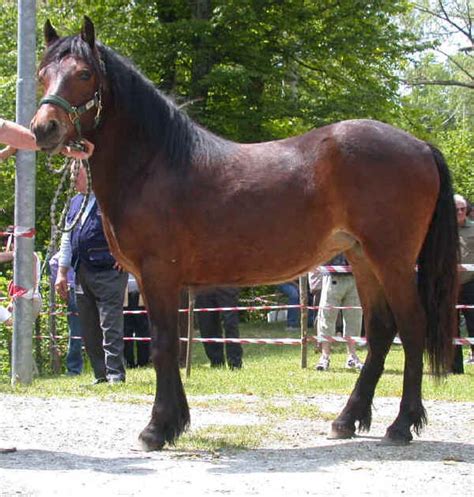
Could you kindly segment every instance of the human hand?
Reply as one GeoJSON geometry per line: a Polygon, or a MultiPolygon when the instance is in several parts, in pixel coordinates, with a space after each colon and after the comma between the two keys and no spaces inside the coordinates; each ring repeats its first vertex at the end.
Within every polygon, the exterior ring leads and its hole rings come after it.
{"type": "Polygon", "coordinates": [[[7,146],[0,150],[0,162],[8,158],[12,155],[16,153],[17,149],[11,146],[7,146]]]}
{"type": "Polygon", "coordinates": [[[73,145],[68,145],[63,148],[61,152],[64,155],[71,158],[79,160],[84,160],[89,158],[93,153],[95,146],[89,141],[84,139],[79,143],[84,146],[84,149],[82,150],[78,148],[73,145]]]}
{"type": "Polygon", "coordinates": [[[61,271],[58,271],[58,273],[55,284],[55,289],[62,299],[66,301],[68,296],[68,289],[67,276],[62,274],[61,275],[61,271]]]}

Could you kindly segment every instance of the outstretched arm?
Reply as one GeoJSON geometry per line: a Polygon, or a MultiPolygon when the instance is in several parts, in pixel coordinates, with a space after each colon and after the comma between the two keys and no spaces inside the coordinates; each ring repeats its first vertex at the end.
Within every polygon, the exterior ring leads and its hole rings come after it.
{"type": "Polygon", "coordinates": [[[14,122],[0,119],[0,142],[8,145],[16,149],[38,150],[35,138],[32,132],[27,128],[14,122]]]}
{"type": "MultiPolygon", "coordinates": [[[[16,152],[16,149],[35,150],[33,151],[39,150],[34,134],[27,128],[14,122],[0,119],[0,142],[9,146],[0,151],[0,160],[6,159],[11,155],[16,152]]],[[[85,147],[85,151],[78,150],[74,149],[69,146],[64,147],[62,153],[67,156],[77,159],[88,159],[92,154],[95,146],[87,140],[83,140],[85,147]]]]}

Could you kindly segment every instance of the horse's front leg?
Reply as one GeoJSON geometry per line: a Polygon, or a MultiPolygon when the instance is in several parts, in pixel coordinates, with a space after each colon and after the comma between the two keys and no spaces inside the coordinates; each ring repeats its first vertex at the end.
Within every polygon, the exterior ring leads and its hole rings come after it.
{"type": "Polygon", "coordinates": [[[178,320],[179,290],[177,286],[160,284],[155,281],[149,282],[143,280],[143,288],[149,313],[151,336],[152,340],[151,351],[152,360],[156,371],[156,394],[152,412],[151,420],[141,433],[139,437],[144,449],[148,451],[162,449],[166,442],[172,444],[187,427],[190,421],[189,409],[180,376],[178,359],[179,353],[178,320]]]}

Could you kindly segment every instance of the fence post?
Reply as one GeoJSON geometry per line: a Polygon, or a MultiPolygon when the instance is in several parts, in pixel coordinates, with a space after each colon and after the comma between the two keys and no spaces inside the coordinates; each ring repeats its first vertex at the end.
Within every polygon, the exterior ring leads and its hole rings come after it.
{"type": "Polygon", "coordinates": [[[308,278],[306,274],[299,277],[299,283],[300,305],[302,306],[300,312],[301,343],[301,367],[306,369],[307,365],[307,344],[308,322],[308,311],[307,307],[308,303],[308,278]]]}
{"type": "Polygon", "coordinates": [[[192,349],[194,330],[194,314],[195,296],[193,290],[189,287],[188,293],[189,297],[188,310],[188,328],[187,339],[186,362],[186,377],[189,378],[191,374],[192,353],[192,349]]]}

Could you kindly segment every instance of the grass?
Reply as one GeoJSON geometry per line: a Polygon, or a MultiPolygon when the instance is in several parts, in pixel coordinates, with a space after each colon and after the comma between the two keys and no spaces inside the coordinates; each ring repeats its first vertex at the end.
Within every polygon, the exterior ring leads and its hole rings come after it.
{"type": "MultiPolygon", "coordinates": [[[[210,369],[201,344],[193,344],[193,366],[190,378],[186,378],[182,370],[182,375],[188,397],[238,394],[265,398],[305,396],[330,393],[348,395],[354,386],[358,372],[345,369],[345,346],[339,343],[333,347],[330,371],[322,373],[314,371],[317,356],[310,345],[308,352],[308,369],[300,368],[300,350],[299,346],[277,345],[244,345],[244,366],[242,370],[210,369]]],[[[65,376],[36,378],[32,385],[11,387],[9,377],[5,375],[0,376],[0,392],[47,396],[68,396],[72,397],[89,396],[120,401],[134,402],[149,401],[148,397],[154,395],[155,377],[154,369],[150,367],[127,371],[127,383],[110,388],[107,384],[92,386],[90,373],[71,378],[65,376]]],[[[437,382],[426,373],[423,384],[423,398],[456,401],[474,401],[474,367],[466,366],[464,375],[449,376],[437,382]]],[[[387,358],[385,371],[377,387],[376,396],[401,396],[402,384],[403,352],[401,346],[393,346],[387,358]]],[[[265,337],[280,338],[289,336],[282,324],[266,323],[251,324],[243,323],[241,327],[241,337],[265,337]]],[[[366,348],[359,348],[360,358],[365,358],[366,348]]]]}
{"type": "MultiPolygon", "coordinates": [[[[293,419],[313,420],[318,419],[331,421],[336,413],[322,413],[314,404],[305,402],[305,398],[319,394],[336,394],[349,395],[358,377],[358,372],[344,369],[346,354],[344,343],[333,346],[330,371],[322,373],[313,370],[318,357],[310,345],[308,349],[308,369],[300,368],[300,347],[276,345],[244,345],[244,366],[242,370],[210,369],[201,344],[193,344],[193,365],[190,378],[186,378],[183,370],[182,375],[191,408],[211,409],[219,412],[255,414],[266,422],[258,425],[248,426],[211,425],[188,432],[179,439],[176,446],[178,450],[196,451],[203,450],[217,455],[221,449],[239,450],[259,447],[264,440],[277,439],[283,435],[277,430],[278,421],[293,419]],[[222,395],[227,396],[223,402],[222,395]]],[[[111,386],[105,384],[91,386],[92,376],[89,371],[78,377],[37,377],[30,386],[18,385],[12,388],[8,375],[0,376],[0,393],[47,397],[92,397],[102,400],[131,403],[152,403],[155,390],[155,373],[152,367],[127,371],[127,383],[111,386]]],[[[423,398],[453,401],[474,401],[474,367],[466,366],[464,375],[450,376],[440,381],[435,381],[426,373],[423,384],[423,398]]],[[[400,397],[402,388],[403,352],[401,346],[393,346],[387,358],[385,371],[377,387],[376,396],[400,397]]],[[[241,337],[290,337],[281,324],[241,324],[241,337]]],[[[360,358],[365,358],[366,348],[359,348],[360,358]]]]}
{"type": "Polygon", "coordinates": [[[229,450],[241,450],[256,449],[262,445],[262,440],[270,438],[274,439],[276,435],[269,424],[263,424],[265,425],[251,426],[246,425],[238,426],[233,425],[231,429],[225,425],[211,425],[195,430],[187,432],[177,441],[176,446],[177,450],[202,450],[216,452],[224,449],[229,450]]]}

